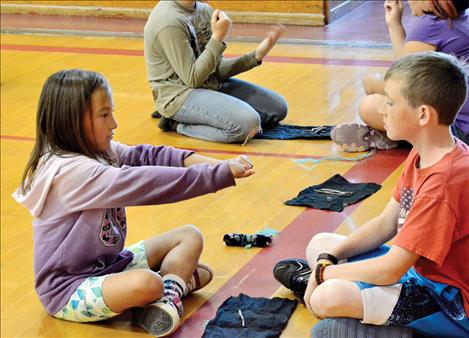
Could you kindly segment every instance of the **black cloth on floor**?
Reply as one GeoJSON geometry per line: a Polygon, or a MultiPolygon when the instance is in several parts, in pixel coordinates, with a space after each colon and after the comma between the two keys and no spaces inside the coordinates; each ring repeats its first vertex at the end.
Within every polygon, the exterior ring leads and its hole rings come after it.
{"type": "Polygon", "coordinates": [[[272,236],[267,236],[260,234],[224,234],[223,240],[227,246],[237,246],[244,247],[248,246],[257,247],[266,247],[272,244],[272,236]]]}
{"type": "Polygon", "coordinates": [[[297,304],[296,300],[285,299],[276,297],[272,299],[261,297],[250,297],[242,293],[237,297],[229,297],[218,309],[215,318],[209,321],[206,326],[205,331],[202,338],[224,338],[228,337],[253,338],[268,338],[279,337],[282,331],[285,327],[297,304]]]}
{"type": "Polygon", "coordinates": [[[285,202],[286,205],[306,206],[318,209],[328,210],[341,212],[345,206],[355,203],[371,195],[380,189],[381,185],[374,183],[350,183],[338,173],[324,182],[318,185],[311,186],[303,190],[294,198],[285,202]]]}
{"type": "Polygon", "coordinates": [[[276,139],[280,140],[299,139],[330,139],[331,130],[334,126],[305,126],[289,125],[285,124],[281,125],[277,123],[276,125],[266,126],[262,126],[263,130],[262,133],[256,135],[254,138],[261,139],[276,139]]]}

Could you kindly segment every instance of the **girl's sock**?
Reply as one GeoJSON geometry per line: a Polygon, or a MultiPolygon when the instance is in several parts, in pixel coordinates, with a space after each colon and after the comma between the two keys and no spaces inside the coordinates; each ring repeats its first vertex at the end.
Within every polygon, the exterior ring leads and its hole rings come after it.
{"type": "Polygon", "coordinates": [[[187,288],[186,284],[179,276],[172,274],[168,274],[163,276],[164,290],[164,295],[161,300],[164,301],[168,301],[174,304],[178,310],[179,316],[182,316],[183,312],[182,296],[185,294],[187,288]]]}

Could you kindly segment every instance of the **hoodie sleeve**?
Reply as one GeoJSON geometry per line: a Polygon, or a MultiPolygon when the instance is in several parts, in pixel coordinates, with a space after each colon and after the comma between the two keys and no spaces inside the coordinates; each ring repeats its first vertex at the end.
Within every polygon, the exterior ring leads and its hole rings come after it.
{"type": "Polygon", "coordinates": [[[213,192],[236,184],[227,163],[223,162],[213,167],[207,164],[200,164],[185,168],[158,166],[151,165],[132,167],[125,165],[119,168],[103,165],[95,160],[83,160],[70,161],[63,165],[55,177],[52,188],[52,199],[56,199],[66,213],[70,213],[90,209],[160,204],[171,203],[213,192]]]}
{"type": "Polygon", "coordinates": [[[128,165],[126,166],[161,166],[180,167],[184,167],[184,159],[194,153],[194,152],[181,149],[177,149],[172,147],[158,146],[153,146],[144,144],[135,146],[129,146],[124,144],[113,142],[111,145],[112,150],[115,154],[117,158],[119,167],[120,166],[128,165]]]}

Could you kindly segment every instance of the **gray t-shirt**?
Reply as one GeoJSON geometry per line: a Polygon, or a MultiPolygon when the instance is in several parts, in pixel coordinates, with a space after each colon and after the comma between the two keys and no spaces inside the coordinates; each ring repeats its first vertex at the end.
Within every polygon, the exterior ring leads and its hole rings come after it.
{"type": "Polygon", "coordinates": [[[201,88],[217,90],[221,87],[222,82],[230,77],[253,68],[259,64],[254,57],[254,51],[239,57],[225,59],[222,54],[226,48],[225,44],[211,38],[211,17],[214,9],[204,3],[196,2],[194,9],[189,9],[181,5],[176,1],[160,1],[153,9],[144,27],[144,53],[150,85],[157,95],[157,109],[164,117],[170,117],[178,111],[194,88],[201,88]]]}

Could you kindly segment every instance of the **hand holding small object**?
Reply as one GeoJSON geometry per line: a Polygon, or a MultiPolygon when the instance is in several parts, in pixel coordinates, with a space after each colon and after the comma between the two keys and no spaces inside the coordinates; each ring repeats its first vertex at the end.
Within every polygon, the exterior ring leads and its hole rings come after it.
{"type": "Polygon", "coordinates": [[[253,164],[246,155],[241,155],[237,157],[237,158],[229,160],[228,163],[229,165],[234,178],[239,178],[248,177],[254,174],[255,172],[253,168],[253,164]]]}

